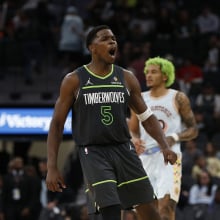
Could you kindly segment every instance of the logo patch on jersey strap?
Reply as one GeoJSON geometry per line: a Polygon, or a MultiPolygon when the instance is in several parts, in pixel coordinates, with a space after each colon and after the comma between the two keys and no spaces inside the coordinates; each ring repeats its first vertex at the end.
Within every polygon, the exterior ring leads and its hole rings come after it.
{"type": "Polygon", "coordinates": [[[179,188],[177,186],[175,189],[175,194],[177,194],[178,196],[179,192],[179,188]]]}
{"type": "Polygon", "coordinates": [[[94,83],[92,83],[90,78],[89,78],[86,83],[85,86],[92,85],[94,85],[94,83]]]}
{"type": "Polygon", "coordinates": [[[122,85],[122,84],[118,79],[116,76],[114,76],[111,82],[111,84],[113,84],[122,85]]]}

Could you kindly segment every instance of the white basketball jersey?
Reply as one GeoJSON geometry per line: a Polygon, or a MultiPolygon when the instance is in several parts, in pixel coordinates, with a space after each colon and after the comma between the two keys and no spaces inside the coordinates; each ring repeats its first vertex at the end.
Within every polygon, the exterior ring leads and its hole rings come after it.
{"type": "MultiPolygon", "coordinates": [[[[163,130],[165,134],[165,136],[169,136],[169,134],[176,133],[180,132],[182,127],[181,120],[181,118],[176,107],[175,102],[175,98],[177,91],[173,89],[168,89],[167,93],[163,96],[159,97],[153,97],[151,96],[149,91],[143,92],[142,91],[142,95],[148,107],[150,107],[152,111],[159,121],[163,130]]],[[[157,146],[158,146],[158,144],[144,129],[142,125],[140,126],[141,130],[141,139],[144,140],[147,149],[157,146]]],[[[178,143],[171,148],[176,152],[179,153],[180,151],[180,144],[178,143]]]]}

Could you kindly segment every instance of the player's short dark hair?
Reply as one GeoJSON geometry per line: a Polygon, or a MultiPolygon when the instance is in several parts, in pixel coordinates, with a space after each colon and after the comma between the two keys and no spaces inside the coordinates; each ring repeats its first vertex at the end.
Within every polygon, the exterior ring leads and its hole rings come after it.
{"type": "Polygon", "coordinates": [[[96,36],[96,33],[100,31],[101,30],[106,29],[110,29],[109,26],[105,25],[101,25],[97,26],[92,29],[91,30],[87,35],[86,40],[86,47],[88,48],[89,46],[92,42],[96,36]]]}

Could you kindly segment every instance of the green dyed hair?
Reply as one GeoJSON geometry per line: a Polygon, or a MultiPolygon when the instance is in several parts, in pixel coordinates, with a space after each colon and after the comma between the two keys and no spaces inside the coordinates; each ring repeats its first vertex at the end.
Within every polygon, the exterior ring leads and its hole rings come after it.
{"type": "Polygon", "coordinates": [[[156,65],[160,66],[161,71],[166,77],[167,75],[166,87],[167,87],[171,86],[174,82],[175,78],[175,68],[172,62],[166,59],[159,57],[149,58],[145,63],[144,72],[146,75],[149,65],[156,65]]]}

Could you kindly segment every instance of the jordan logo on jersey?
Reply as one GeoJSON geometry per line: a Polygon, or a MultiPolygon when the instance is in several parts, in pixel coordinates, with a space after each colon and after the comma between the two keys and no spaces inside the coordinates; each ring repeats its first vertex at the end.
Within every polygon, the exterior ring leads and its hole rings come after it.
{"type": "Polygon", "coordinates": [[[90,78],[89,78],[86,83],[85,86],[92,85],[94,85],[94,83],[92,83],[90,78]]]}

